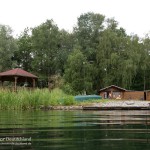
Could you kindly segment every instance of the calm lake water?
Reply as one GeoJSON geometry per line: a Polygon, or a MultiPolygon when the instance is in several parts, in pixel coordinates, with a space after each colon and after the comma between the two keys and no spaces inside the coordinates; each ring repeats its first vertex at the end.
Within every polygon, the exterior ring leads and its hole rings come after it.
{"type": "Polygon", "coordinates": [[[17,150],[25,149],[42,150],[46,149],[51,150],[111,150],[115,149],[122,150],[150,150],[150,111],[122,111],[116,111],[24,111],[20,112],[14,111],[0,111],[0,149],[4,150],[7,149],[12,150],[19,149],[17,150]]]}

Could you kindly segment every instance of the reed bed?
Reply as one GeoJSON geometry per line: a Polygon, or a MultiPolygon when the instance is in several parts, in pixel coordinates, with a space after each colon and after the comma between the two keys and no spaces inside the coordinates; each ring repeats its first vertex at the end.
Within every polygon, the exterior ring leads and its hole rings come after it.
{"type": "Polygon", "coordinates": [[[1,88],[0,93],[0,109],[3,110],[15,109],[13,110],[21,109],[25,109],[23,110],[30,109],[38,109],[42,106],[44,107],[60,105],[73,105],[76,103],[73,96],[65,94],[61,89],[55,89],[50,92],[48,89],[42,89],[28,90],[24,89],[22,90],[18,90],[18,92],[12,92],[8,90],[2,90],[1,88]]]}

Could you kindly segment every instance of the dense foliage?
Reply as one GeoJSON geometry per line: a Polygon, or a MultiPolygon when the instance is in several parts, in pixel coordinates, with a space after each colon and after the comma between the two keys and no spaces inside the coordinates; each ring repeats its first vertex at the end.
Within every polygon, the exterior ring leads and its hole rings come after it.
{"type": "Polygon", "coordinates": [[[36,27],[31,29],[27,28],[17,39],[12,36],[11,28],[4,25],[0,25],[0,71],[4,71],[11,68],[20,67],[35,74],[40,77],[39,80],[44,85],[48,86],[48,81],[51,82],[51,77],[55,75],[61,76],[63,84],[62,88],[68,92],[76,94],[79,93],[91,93],[95,92],[99,89],[112,84],[123,87],[124,88],[136,90],[146,90],[150,89],[150,84],[149,75],[150,71],[149,67],[150,59],[150,37],[147,35],[142,39],[136,35],[127,35],[126,31],[121,27],[119,27],[118,22],[111,18],[106,18],[102,14],[89,13],[81,15],[78,19],[77,24],[71,33],[64,30],[60,30],[52,20],[48,20],[36,27]]]}

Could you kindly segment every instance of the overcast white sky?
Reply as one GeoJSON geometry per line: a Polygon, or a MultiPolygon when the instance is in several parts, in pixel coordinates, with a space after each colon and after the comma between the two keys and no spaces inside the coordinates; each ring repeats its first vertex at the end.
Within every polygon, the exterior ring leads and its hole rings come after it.
{"type": "Polygon", "coordinates": [[[150,0],[0,0],[0,24],[9,25],[14,31],[14,35],[19,34],[27,27],[34,27],[44,22],[48,19],[53,19],[60,29],[63,28],[69,31],[71,31],[77,22],[77,18],[83,13],[91,12],[103,14],[108,18],[114,17],[115,20],[119,22],[119,26],[123,27],[126,31],[129,34],[133,33],[137,34],[141,37],[143,37],[145,33],[149,33],[150,29],[150,0]]]}

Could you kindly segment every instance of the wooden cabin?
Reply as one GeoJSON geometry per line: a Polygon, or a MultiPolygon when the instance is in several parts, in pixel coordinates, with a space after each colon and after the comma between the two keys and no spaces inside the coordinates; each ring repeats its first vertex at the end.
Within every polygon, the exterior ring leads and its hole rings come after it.
{"type": "Polygon", "coordinates": [[[109,86],[99,90],[99,95],[102,96],[103,99],[123,99],[124,95],[124,92],[127,91],[127,90],[117,86],[113,85],[112,85],[110,86],[109,86]]]}
{"type": "Polygon", "coordinates": [[[102,96],[103,99],[117,99],[132,100],[150,100],[150,91],[134,91],[128,90],[114,85],[110,85],[112,86],[109,86],[99,90],[99,95],[102,96]]]}

